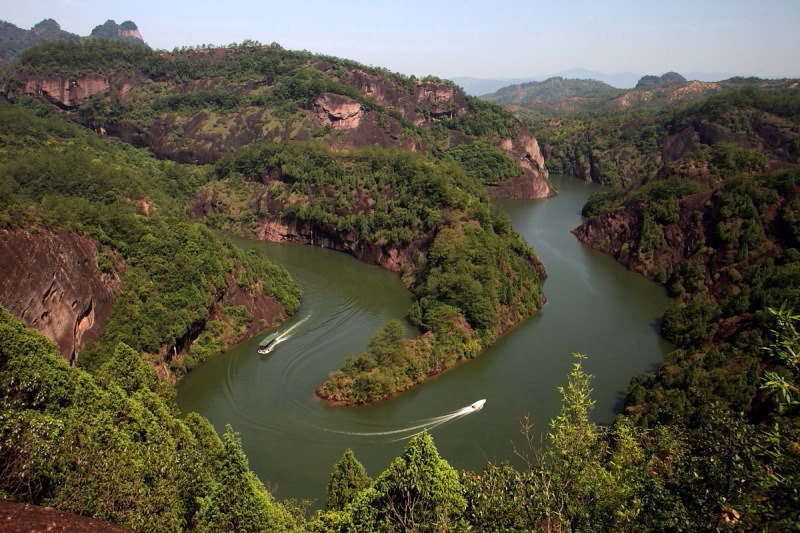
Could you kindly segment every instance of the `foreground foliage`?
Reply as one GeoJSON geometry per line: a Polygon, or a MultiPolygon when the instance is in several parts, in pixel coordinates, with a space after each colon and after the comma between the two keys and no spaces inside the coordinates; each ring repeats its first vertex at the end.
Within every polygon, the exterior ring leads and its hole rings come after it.
{"type": "MultiPolygon", "coordinates": [[[[703,424],[663,426],[648,430],[634,425],[632,418],[621,416],[610,429],[598,426],[589,420],[593,404],[589,380],[579,361],[574,365],[566,386],[560,389],[563,405],[540,444],[531,426],[523,424],[525,468],[516,469],[507,464],[489,464],[480,473],[456,472],[440,459],[427,433],[412,438],[402,457],[395,460],[388,469],[354,495],[351,487],[338,494],[346,497],[329,500],[329,510],[317,515],[307,526],[311,531],[554,531],[595,532],[613,531],[750,530],[766,527],[788,531],[799,524],[797,483],[800,458],[795,442],[800,433],[796,419],[756,427],[718,402],[709,404],[703,424]]],[[[343,464],[364,483],[360,466],[349,451],[333,471],[331,482],[342,479],[343,464]]]]}
{"type": "Polygon", "coordinates": [[[139,531],[283,531],[291,529],[296,519],[279,503],[275,501],[249,469],[237,437],[229,432],[219,438],[207,421],[196,414],[178,419],[170,386],[159,381],[153,369],[130,348],[119,343],[95,377],[60,360],[54,345],[0,308],[0,465],[0,497],[54,507],[108,521],[139,531]]]}

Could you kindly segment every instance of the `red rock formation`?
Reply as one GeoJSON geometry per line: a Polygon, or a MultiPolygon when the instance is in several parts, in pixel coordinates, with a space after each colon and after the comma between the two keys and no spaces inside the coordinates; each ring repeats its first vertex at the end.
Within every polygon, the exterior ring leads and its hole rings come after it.
{"type": "Polygon", "coordinates": [[[24,533],[43,532],[66,533],[125,533],[129,531],[113,524],[46,507],[42,507],[28,504],[0,501],[0,529],[6,533],[24,533]]]}
{"type": "MultiPolygon", "coordinates": [[[[247,290],[239,287],[231,277],[228,281],[227,285],[220,301],[229,306],[241,306],[245,308],[251,317],[246,330],[239,338],[233,340],[233,343],[240,342],[266,329],[275,325],[288,317],[284,308],[275,298],[259,292],[247,290]]],[[[212,319],[224,318],[218,306],[214,305],[211,315],[212,319]]]]}
{"type": "Polygon", "coordinates": [[[123,37],[131,37],[139,40],[143,40],[142,36],[138,29],[129,29],[119,28],[117,31],[118,36],[123,37]]]}
{"type": "Polygon", "coordinates": [[[364,110],[361,105],[350,98],[346,96],[330,93],[324,93],[315,100],[312,109],[316,119],[315,123],[319,125],[329,125],[335,130],[350,130],[358,127],[364,114],[364,110]]]}
{"type": "Polygon", "coordinates": [[[115,92],[123,96],[133,87],[144,82],[145,78],[141,72],[134,70],[127,70],[108,75],[91,73],[80,76],[72,76],[60,75],[56,76],[34,75],[26,75],[21,77],[22,83],[20,93],[45,99],[62,107],[76,107],[93,94],[115,92]]]}
{"type": "Polygon", "coordinates": [[[497,147],[505,151],[510,158],[522,167],[524,173],[519,177],[502,180],[495,186],[489,189],[490,196],[497,198],[544,198],[555,194],[548,179],[548,173],[544,165],[544,157],[537,141],[527,130],[518,126],[516,132],[516,140],[508,137],[502,139],[497,143],[497,147]]]}
{"type": "Polygon", "coordinates": [[[23,319],[28,326],[36,329],[58,344],[61,357],[74,364],[76,353],[88,339],[98,339],[103,325],[111,311],[115,297],[122,284],[116,273],[108,274],[101,272],[97,265],[99,245],[95,240],[62,230],[31,232],[20,230],[0,230],[0,270],[3,274],[0,280],[0,302],[10,313],[23,319]]]}
{"type": "Polygon", "coordinates": [[[284,242],[300,244],[310,244],[345,252],[365,263],[383,268],[396,273],[400,271],[403,265],[412,261],[415,255],[420,249],[425,240],[416,240],[403,247],[379,244],[357,239],[353,233],[342,234],[333,228],[315,225],[310,223],[273,217],[264,219],[256,232],[256,238],[268,242],[284,242]]]}

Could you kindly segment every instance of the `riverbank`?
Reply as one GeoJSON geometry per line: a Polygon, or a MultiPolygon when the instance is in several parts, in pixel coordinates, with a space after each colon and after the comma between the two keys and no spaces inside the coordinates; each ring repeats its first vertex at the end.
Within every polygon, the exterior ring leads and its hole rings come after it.
{"type": "MultiPolygon", "coordinates": [[[[556,176],[559,196],[544,200],[506,200],[495,203],[509,215],[513,226],[537,251],[549,274],[542,287],[549,303],[535,315],[509,331],[468,364],[460,364],[387,402],[351,409],[330,406],[314,398],[313,390],[341,363],[345,354],[360,354],[378,328],[389,319],[403,320],[412,302],[408,289],[390,272],[366,265],[345,254],[317,247],[233,240],[240,248],[257,250],[287,269],[303,288],[303,305],[287,326],[311,316],[266,357],[257,354],[258,336],[206,361],[177,384],[180,410],[199,412],[221,430],[229,423],[240,434],[253,470],[276,487],[280,498],[323,498],[327,475],[315,465],[336,463],[345,449],[350,447],[371,474],[378,472],[403,450],[403,442],[391,442],[395,438],[349,434],[404,429],[421,419],[437,417],[485,397],[488,401],[481,413],[451,421],[432,430],[439,450],[454,467],[479,471],[487,459],[517,462],[511,443],[519,434],[519,420],[527,413],[537,429],[544,431],[560,407],[556,387],[563,385],[570,370],[572,352],[586,353],[585,370],[593,375],[594,421],[610,424],[631,377],[656,369],[671,346],[658,335],[658,320],[669,300],[660,286],[623,268],[614,259],[583,245],[568,232],[581,223],[580,207],[596,186],[567,177],[556,176]]],[[[419,334],[408,323],[402,321],[406,338],[419,334]]]]}

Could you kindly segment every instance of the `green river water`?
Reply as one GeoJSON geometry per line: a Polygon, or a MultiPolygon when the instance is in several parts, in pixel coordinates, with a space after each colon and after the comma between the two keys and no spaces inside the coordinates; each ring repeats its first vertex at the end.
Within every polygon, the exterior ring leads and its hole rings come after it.
{"type": "Polygon", "coordinates": [[[479,469],[487,460],[516,462],[512,442],[518,441],[520,420],[527,413],[541,431],[560,408],[557,387],[565,383],[575,352],[589,356],[583,367],[594,376],[595,421],[610,423],[631,377],[654,369],[671,346],[658,336],[658,320],[669,300],[660,286],[624,269],[609,257],[584,246],[568,232],[581,223],[580,208],[595,186],[566,176],[552,176],[560,195],[545,200],[506,200],[497,202],[509,215],[516,230],[531,244],[545,265],[548,277],[542,288],[549,302],[538,314],[516,327],[476,359],[461,365],[386,403],[360,408],[329,407],[313,398],[313,389],[350,354],[362,352],[373,332],[388,318],[403,318],[410,305],[410,296],[396,276],[338,252],[311,246],[285,245],[236,240],[238,246],[259,248],[272,260],[288,269],[303,288],[302,309],[277,332],[297,324],[286,340],[265,356],[256,352],[261,335],[216,356],[189,373],[178,385],[178,401],[183,412],[198,411],[222,431],[227,424],[240,433],[252,469],[282,498],[316,499],[315,507],[324,502],[324,489],[331,466],[349,446],[373,477],[401,452],[409,433],[392,433],[459,409],[481,399],[488,400],[482,410],[445,423],[430,430],[440,452],[455,468],[479,469]]]}

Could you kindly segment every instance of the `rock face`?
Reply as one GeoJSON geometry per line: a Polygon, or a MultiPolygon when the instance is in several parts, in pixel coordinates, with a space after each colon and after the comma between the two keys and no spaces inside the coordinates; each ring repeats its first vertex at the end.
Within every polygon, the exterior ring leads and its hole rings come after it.
{"type": "MultiPolygon", "coordinates": [[[[246,330],[239,338],[233,340],[234,343],[242,341],[275,324],[279,321],[286,319],[288,315],[283,307],[274,297],[258,292],[246,290],[240,287],[230,278],[220,301],[229,306],[243,306],[251,317],[246,330]]],[[[212,309],[211,318],[213,319],[222,317],[220,308],[215,304],[212,309]]]]}
{"type": "Polygon", "coordinates": [[[442,118],[453,118],[466,115],[470,113],[469,105],[463,93],[451,85],[437,81],[414,81],[410,91],[399,87],[378,77],[354,68],[347,75],[347,83],[355,87],[366,96],[372,98],[380,104],[399,113],[402,117],[418,126],[442,118]],[[426,112],[420,115],[420,110],[426,112]]]}
{"type": "Polygon", "coordinates": [[[329,125],[335,130],[350,130],[358,127],[364,114],[364,110],[362,106],[348,97],[341,95],[329,93],[324,93],[316,99],[313,105],[313,111],[318,123],[324,125],[329,125]]]}
{"type": "MultiPolygon", "coordinates": [[[[653,279],[659,279],[658,271],[665,268],[669,272],[688,260],[702,266],[705,283],[712,297],[718,299],[724,297],[732,284],[730,276],[737,276],[735,269],[739,264],[731,262],[730,251],[720,243],[717,229],[722,219],[719,202],[715,198],[715,189],[680,198],[678,202],[677,220],[663,227],[664,245],[646,253],[639,252],[637,244],[640,239],[644,204],[634,204],[588,220],[572,232],[580,241],[595,249],[610,255],[628,269],[653,279]]],[[[800,196],[800,186],[794,186],[767,208],[756,220],[767,238],[758,255],[747,259],[744,264],[762,261],[779,253],[781,243],[796,242],[797,236],[792,237],[780,221],[781,211],[785,205],[800,196]]]]}
{"type": "Polygon", "coordinates": [[[404,247],[387,246],[356,239],[354,235],[349,233],[343,234],[331,228],[293,220],[272,217],[263,219],[256,233],[256,238],[268,242],[285,242],[299,244],[311,244],[348,253],[364,263],[380,267],[398,274],[404,264],[410,263],[427,239],[416,240],[404,247]]]}
{"type": "Polygon", "coordinates": [[[79,77],[63,76],[50,76],[38,75],[25,77],[22,82],[21,93],[42,98],[62,108],[76,107],[92,95],[115,93],[124,96],[131,88],[144,82],[145,78],[141,72],[132,70],[118,72],[112,75],[96,74],[87,74],[79,77]]]}
{"type": "Polygon", "coordinates": [[[504,138],[498,143],[497,147],[505,151],[511,159],[517,162],[523,170],[521,177],[502,180],[495,186],[489,189],[490,196],[497,198],[544,198],[555,194],[548,179],[548,173],[544,165],[544,157],[537,140],[528,132],[521,127],[517,129],[516,140],[509,137],[504,138]]]}
{"type": "Polygon", "coordinates": [[[74,365],[77,352],[87,340],[96,340],[111,311],[115,297],[121,287],[121,281],[116,273],[102,273],[97,265],[99,245],[95,240],[62,230],[31,232],[20,230],[0,230],[0,302],[10,313],[23,319],[28,326],[36,329],[58,344],[60,356],[74,365]]]}
{"type": "Polygon", "coordinates": [[[760,152],[777,162],[794,164],[800,156],[800,133],[793,131],[786,121],[772,114],[754,109],[742,111],[740,117],[747,127],[730,128],[703,117],[690,117],[686,120],[674,121],[670,124],[668,133],[659,144],[663,164],[672,163],[685,154],[703,145],[712,145],[718,143],[726,143],[760,152]]]}

